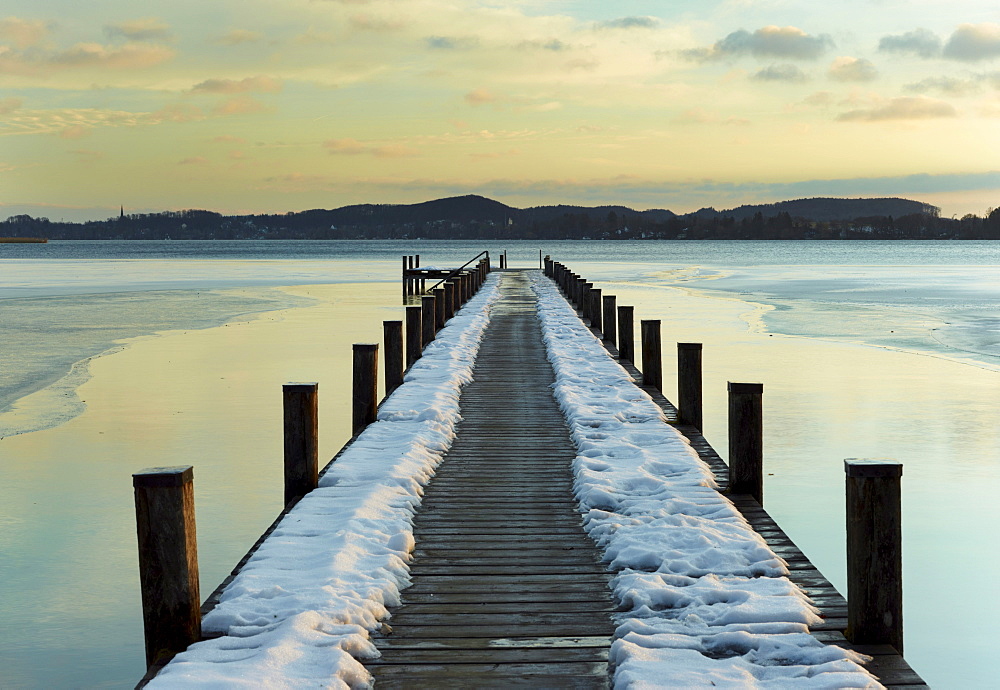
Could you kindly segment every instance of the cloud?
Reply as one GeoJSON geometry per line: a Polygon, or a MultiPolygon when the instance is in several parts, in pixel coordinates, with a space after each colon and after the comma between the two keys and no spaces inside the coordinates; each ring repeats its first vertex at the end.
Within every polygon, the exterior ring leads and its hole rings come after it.
{"type": "Polygon", "coordinates": [[[753,74],[750,78],[755,81],[770,81],[781,82],[800,83],[808,80],[808,76],[796,66],[792,64],[777,64],[772,65],[753,74]]]}
{"type": "Polygon", "coordinates": [[[124,38],[131,41],[138,41],[142,42],[160,40],[166,40],[171,38],[169,25],[157,18],[145,18],[114,24],[105,25],[104,30],[106,35],[110,38],[124,38]]]}
{"type": "Polygon", "coordinates": [[[206,158],[199,156],[183,158],[182,160],[178,161],[178,165],[206,165],[210,162],[206,158]]]}
{"type": "Polygon", "coordinates": [[[273,93],[281,91],[283,85],[281,80],[265,76],[257,76],[255,77],[248,77],[241,80],[221,79],[208,79],[193,86],[189,91],[190,93],[221,94],[229,94],[253,92],[264,93],[273,93]]]}
{"type": "Polygon", "coordinates": [[[324,142],[322,146],[326,147],[331,155],[359,155],[367,152],[367,147],[355,139],[348,138],[328,140],[324,142]]]}
{"type": "Polygon", "coordinates": [[[94,43],[81,43],[69,49],[54,55],[47,61],[51,64],[62,67],[81,67],[96,66],[117,69],[138,69],[153,66],[171,59],[175,52],[164,46],[140,44],[127,44],[119,48],[108,47],[94,43]]]}
{"type": "Polygon", "coordinates": [[[975,61],[992,59],[1000,57],[1000,24],[984,23],[980,24],[963,24],[958,27],[948,40],[943,51],[943,55],[948,58],[964,61],[975,61]]]}
{"type": "Polygon", "coordinates": [[[13,97],[8,97],[6,98],[0,99],[0,115],[8,114],[20,109],[22,107],[23,103],[22,99],[13,97]]]}
{"type": "Polygon", "coordinates": [[[893,120],[913,120],[932,119],[956,117],[958,113],[949,103],[939,100],[923,96],[895,98],[884,104],[873,108],[853,110],[840,114],[836,119],[840,121],[850,121],[873,122],[893,120]]]}
{"type": "Polygon", "coordinates": [[[58,133],[60,138],[73,140],[82,138],[87,136],[93,131],[90,127],[79,125],[74,125],[65,128],[58,133]]]}
{"type": "Polygon", "coordinates": [[[24,49],[36,45],[50,32],[51,24],[40,20],[27,20],[14,17],[8,17],[0,20],[0,40],[12,42],[19,49],[24,49]]]}
{"type": "Polygon", "coordinates": [[[748,119],[731,116],[727,118],[723,118],[717,114],[700,108],[691,108],[681,113],[674,121],[679,124],[715,124],[745,126],[751,123],[748,119]]]}
{"type": "Polygon", "coordinates": [[[654,29],[660,26],[660,22],[657,18],[648,16],[629,16],[605,21],[597,22],[594,27],[600,30],[621,30],[644,29],[654,29]]]}
{"type": "Polygon", "coordinates": [[[248,96],[237,96],[222,103],[214,109],[215,113],[222,116],[248,114],[266,111],[268,109],[263,104],[248,96]]]}
{"type": "Polygon", "coordinates": [[[399,144],[391,144],[374,146],[360,142],[352,138],[326,140],[323,145],[331,155],[370,155],[377,158],[392,158],[411,157],[419,154],[418,150],[399,144]]]}
{"type": "Polygon", "coordinates": [[[391,18],[376,16],[368,14],[357,14],[350,17],[351,26],[356,29],[364,31],[379,32],[391,32],[398,31],[408,26],[408,22],[398,18],[391,18]]]}
{"type": "Polygon", "coordinates": [[[213,138],[213,141],[217,142],[228,143],[236,143],[241,144],[247,142],[244,138],[232,135],[220,135],[213,138]]]}
{"type": "Polygon", "coordinates": [[[828,77],[836,81],[849,82],[859,82],[872,81],[878,77],[878,70],[868,59],[843,56],[835,59],[828,70],[828,77]]]}
{"type": "Polygon", "coordinates": [[[254,31],[239,29],[234,29],[216,39],[215,43],[228,46],[233,46],[248,43],[258,42],[264,38],[262,33],[254,31]]]}
{"type": "Polygon", "coordinates": [[[928,77],[918,82],[907,84],[903,87],[906,91],[918,93],[936,92],[952,96],[967,96],[981,91],[982,87],[981,83],[982,78],[961,79],[956,77],[946,76],[939,77],[928,77]]]}
{"type": "Polygon", "coordinates": [[[901,34],[885,36],[880,39],[878,47],[879,52],[910,54],[924,58],[932,58],[940,55],[942,48],[942,41],[935,33],[923,28],[918,28],[912,31],[901,34]]]}
{"type": "Polygon", "coordinates": [[[829,91],[819,91],[811,94],[804,99],[803,99],[802,103],[806,105],[823,107],[831,105],[834,103],[835,97],[833,93],[829,91]]]}
{"type": "Polygon", "coordinates": [[[479,88],[468,93],[464,96],[464,100],[468,103],[474,106],[482,105],[490,103],[495,103],[499,100],[497,96],[488,90],[483,88],[479,88]]]}
{"type": "Polygon", "coordinates": [[[431,48],[437,50],[469,50],[474,49],[479,46],[480,42],[478,38],[473,36],[463,37],[431,36],[425,39],[426,44],[431,48]]]}
{"type": "Polygon", "coordinates": [[[473,153],[469,154],[469,157],[478,160],[491,160],[503,158],[513,157],[521,155],[521,150],[514,148],[505,151],[495,152],[473,153]]]}
{"type": "Polygon", "coordinates": [[[82,162],[94,162],[102,159],[106,157],[105,153],[100,151],[81,149],[69,151],[80,158],[82,162]]]}
{"type": "Polygon", "coordinates": [[[553,38],[546,40],[526,40],[519,43],[515,47],[519,50],[543,50],[555,52],[560,52],[570,50],[572,46],[558,39],[553,38]]]}
{"type": "Polygon", "coordinates": [[[781,27],[771,25],[762,28],[751,33],[745,30],[739,30],[728,35],[710,48],[695,49],[681,52],[687,58],[702,61],[721,59],[746,55],[757,57],[776,57],[790,59],[815,59],[834,46],[832,38],[827,34],[812,36],[793,26],[781,27]]]}

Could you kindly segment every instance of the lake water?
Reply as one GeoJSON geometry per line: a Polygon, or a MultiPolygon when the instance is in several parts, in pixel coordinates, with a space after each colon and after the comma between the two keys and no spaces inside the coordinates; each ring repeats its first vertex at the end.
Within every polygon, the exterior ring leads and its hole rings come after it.
{"type": "MultiPolygon", "coordinates": [[[[280,509],[280,382],[319,380],[324,422],[322,453],[330,457],[346,437],[349,343],[381,339],[381,319],[402,318],[399,290],[400,255],[420,253],[424,264],[458,265],[483,249],[508,250],[511,266],[537,266],[539,248],[636,308],[636,319],[661,318],[664,343],[692,341],[705,343],[705,434],[717,449],[725,450],[725,381],[752,380],[765,382],[766,506],[804,551],[843,592],[843,458],[891,456],[903,462],[906,658],[934,687],[993,687],[997,678],[989,659],[998,642],[990,577],[1000,558],[988,534],[1000,515],[994,496],[1000,481],[1000,442],[994,421],[1000,401],[1000,247],[995,243],[841,242],[502,242],[353,242],[69,242],[0,246],[0,656],[0,687],[130,687],[143,672],[130,473],[155,464],[194,464],[203,596],[208,594],[280,509]]],[[[667,365],[664,377],[668,398],[673,384],[667,365]]]]}

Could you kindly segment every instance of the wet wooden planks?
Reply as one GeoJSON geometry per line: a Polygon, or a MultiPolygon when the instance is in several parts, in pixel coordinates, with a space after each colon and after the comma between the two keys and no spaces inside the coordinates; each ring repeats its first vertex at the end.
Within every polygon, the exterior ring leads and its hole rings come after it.
{"type": "Polygon", "coordinates": [[[503,299],[496,305],[475,366],[474,379],[461,393],[462,420],[453,446],[428,487],[415,523],[416,548],[411,566],[412,586],[403,591],[403,605],[392,611],[391,632],[374,638],[383,658],[366,664],[380,687],[494,687],[599,688],[608,686],[608,651],[613,631],[609,578],[594,542],[584,533],[573,495],[571,463],[576,454],[563,417],[549,389],[554,379],[541,338],[534,300],[525,276],[513,272],[503,275],[503,299]]]}

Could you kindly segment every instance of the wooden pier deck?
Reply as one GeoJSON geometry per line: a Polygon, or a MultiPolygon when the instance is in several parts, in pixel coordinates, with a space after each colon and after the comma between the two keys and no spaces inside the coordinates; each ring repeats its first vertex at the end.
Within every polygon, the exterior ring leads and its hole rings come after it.
{"type": "MultiPolygon", "coordinates": [[[[608,652],[614,629],[611,619],[614,603],[607,585],[611,576],[592,541],[585,535],[572,491],[571,463],[576,452],[550,388],[554,378],[540,336],[534,298],[523,275],[508,271],[474,370],[474,381],[463,390],[457,439],[428,487],[415,523],[416,548],[411,569],[414,584],[403,592],[403,605],[393,611],[390,631],[374,639],[383,656],[366,664],[380,687],[606,687],[610,682],[608,652]]],[[[788,562],[792,580],[812,598],[824,620],[810,630],[823,643],[846,647],[873,657],[866,667],[886,686],[899,689],[928,687],[897,651],[889,645],[853,645],[842,635],[847,623],[846,601],[751,496],[729,495],[738,509],[777,554],[788,562]]],[[[685,436],[716,476],[724,492],[728,479],[728,467],[695,427],[679,423],[677,409],[657,389],[641,385],[642,375],[629,361],[620,362],[661,407],[669,421],[685,436]]],[[[605,340],[605,347],[617,358],[615,346],[605,340]]]]}
{"type": "Polygon", "coordinates": [[[414,528],[416,547],[411,572],[413,585],[403,592],[403,605],[392,613],[390,634],[375,639],[383,657],[367,664],[379,687],[487,687],[514,686],[594,688],[608,686],[607,657],[612,635],[610,577],[592,540],[584,533],[573,492],[571,463],[576,454],[564,419],[548,386],[555,380],[541,338],[534,297],[523,274],[505,275],[502,300],[495,306],[474,370],[474,381],[463,389],[457,438],[426,491],[414,528]]]}

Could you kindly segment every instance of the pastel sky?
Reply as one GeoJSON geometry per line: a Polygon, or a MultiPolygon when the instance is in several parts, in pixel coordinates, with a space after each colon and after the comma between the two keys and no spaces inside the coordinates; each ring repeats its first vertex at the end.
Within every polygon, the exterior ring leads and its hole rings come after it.
{"type": "Polygon", "coordinates": [[[7,0],[0,23],[0,217],[25,212],[57,219],[105,218],[123,205],[127,211],[203,208],[225,212],[279,212],[362,203],[406,203],[475,192],[514,205],[614,203],[679,212],[814,196],[902,196],[941,205],[943,215],[977,213],[1000,204],[1000,4],[990,0],[675,0],[671,1],[541,0],[486,2],[471,0],[153,0],[149,1],[7,0]]]}

